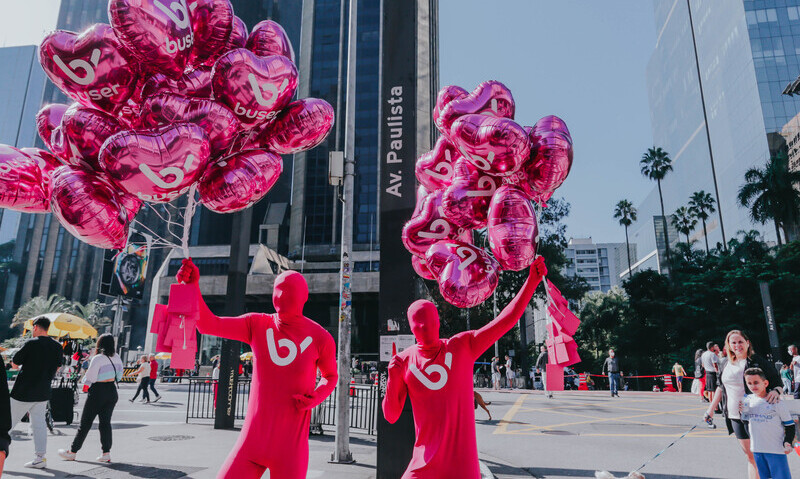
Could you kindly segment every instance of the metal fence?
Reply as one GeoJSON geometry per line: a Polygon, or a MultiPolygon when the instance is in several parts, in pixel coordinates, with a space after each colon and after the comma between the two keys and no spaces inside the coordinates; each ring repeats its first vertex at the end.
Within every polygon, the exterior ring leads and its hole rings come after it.
{"type": "MultiPolygon", "coordinates": [[[[378,389],[376,385],[359,385],[355,384],[350,386],[350,428],[360,430],[373,436],[377,433],[378,389]]],[[[206,378],[193,377],[188,379],[189,385],[186,422],[195,419],[215,419],[215,398],[217,387],[216,381],[206,378]]],[[[334,426],[336,419],[336,390],[312,411],[311,422],[311,428],[321,433],[321,425],[334,426]]],[[[236,401],[236,419],[244,419],[250,390],[250,379],[240,379],[239,378],[236,401]]]]}

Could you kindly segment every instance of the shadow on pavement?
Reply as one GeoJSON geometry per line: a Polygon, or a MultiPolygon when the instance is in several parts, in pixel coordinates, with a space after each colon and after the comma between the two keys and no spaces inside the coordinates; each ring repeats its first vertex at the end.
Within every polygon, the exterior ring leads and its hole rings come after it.
{"type": "MultiPolygon", "coordinates": [[[[596,471],[592,470],[580,469],[554,468],[535,468],[532,467],[524,469],[530,474],[537,478],[562,477],[594,478],[596,471]]],[[[717,479],[713,476],[681,475],[673,474],[645,473],[646,479],[717,479]]],[[[618,478],[625,478],[630,472],[614,471],[608,471],[618,478]]],[[[502,472],[496,471],[492,467],[492,472],[502,472]]]]}
{"type": "MultiPolygon", "coordinates": [[[[369,440],[357,437],[350,436],[350,444],[354,445],[367,446],[371,447],[376,445],[376,440],[369,440]]],[[[309,436],[310,441],[314,441],[326,443],[332,443],[335,441],[335,437],[332,435],[319,435],[315,436],[309,436]]]]}
{"type": "MultiPolygon", "coordinates": [[[[67,475],[68,478],[101,478],[112,477],[116,478],[175,479],[186,477],[190,474],[206,469],[199,467],[163,466],[156,466],[133,464],[113,463],[106,465],[100,466],[84,471],[80,473],[67,475]]],[[[30,476],[33,477],[41,477],[39,476],[30,476]]]]}

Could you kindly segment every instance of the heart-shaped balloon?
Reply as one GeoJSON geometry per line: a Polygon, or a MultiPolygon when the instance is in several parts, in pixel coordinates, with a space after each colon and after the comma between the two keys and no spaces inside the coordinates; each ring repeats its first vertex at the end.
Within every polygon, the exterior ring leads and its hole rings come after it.
{"type": "Polygon", "coordinates": [[[467,97],[469,93],[464,89],[458,86],[453,85],[449,85],[444,87],[438,92],[436,104],[432,113],[432,117],[435,124],[442,134],[449,135],[449,129],[444,128],[441,123],[441,113],[448,104],[455,99],[467,97]]]}
{"type": "Polygon", "coordinates": [[[424,256],[430,246],[440,240],[451,239],[460,239],[466,243],[470,242],[471,232],[449,222],[444,216],[444,212],[442,208],[442,191],[438,190],[428,195],[424,201],[420,212],[409,220],[403,228],[401,238],[404,245],[409,252],[420,257],[424,256]]]}
{"type": "Polygon", "coordinates": [[[425,279],[431,280],[435,279],[434,275],[429,271],[426,260],[423,258],[412,254],[411,260],[413,268],[417,274],[421,277],[425,279]]]}
{"type": "Polygon", "coordinates": [[[573,162],[573,146],[571,137],[563,121],[556,117],[550,116],[544,118],[533,127],[530,132],[531,151],[529,160],[524,164],[522,171],[525,175],[524,181],[518,182],[525,192],[536,202],[543,203],[547,201],[568,176],[573,162]]]}
{"type": "Polygon", "coordinates": [[[128,226],[132,217],[119,201],[119,197],[111,186],[94,174],[83,169],[70,166],[61,166],[53,174],[52,210],[65,229],[80,240],[97,247],[108,249],[120,249],[125,246],[128,234],[128,226]]]}
{"type": "Polygon", "coordinates": [[[100,164],[114,183],[118,185],[128,193],[148,202],[170,202],[188,190],[191,185],[198,179],[207,166],[210,156],[209,141],[202,128],[192,123],[180,123],[151,130],[127,130],[116,134],[109,138],[103,146],[99,159],[100,164]]]}
{"type": "Polygon", "coordinates": [[[114,112],[116,117],[125,128],[137,128],[139,124],[140,109],[140,105],[136,103],[130,98],[127,103],[121,106],[114,112]]]}
{"type": "Polygon", "coordinates": [[[152,128],[182,122],[194,123],[202,128],[208,137],[211,156],[215,156],[228,148],[241,127],[239,120],[231,111],[224,106],[210,99],[190,98],[171,93],[162,92],[148,98],[142,106],[141,125],[145,128],[152,128]]]}
{"type": "Polygon", "coordinates": [[[564,120],[555,115],[549,115],[539,119],[531,129],[533,134],[539,134],[550,131],[559,132],[567,136],[571,141],[571,135],[564,120]]]}
{"type": "Polygon", "coordinates": [[[51,137],[53,130],[59,126],[66,111],[69,105],[58,103],[53,103],[45,106],[36,114],[36,124],[38,133],[47,148],[52,150],[51,143],[51,137]]]}
{"type": "Polygon", "coordinates": [[[138,78],[134,68],[123,55],[123,47],[112,28],[106,24],[96,24],[79,35],[73,32],[59,30],[45,37],[39,48],[39,60],[46,74],[57,87],[70,97],[84,105],[110,112],[118,105],[124,104],[134,92],[138,78]]]}
{"type": "Polygon", "coordinates": [[[465,229],[476,229],[485,227],[487,223],[488,210],[491,199],[500,183],[497,179],[480,171],[464,158],[461,158],[455,162],[454,177],[449,187],[445,190],[442,201],[445,215],[450,222],[465,229]]]}
{"type": "Polygon", "coordinates": [[[212,86],[215,98],[230,108],[245,125],[262,124],[273,120],[280,110],[289,103],[297,87],[297,68],[288,58],[278,55],[261,57],[245,49],[237,49],[222,55],[214,65],[212,76],[212,86]]]}
{"type": "Polygon", "coordinates": [[[451,131],[452,125],[454,121],[464,115],[471,114],[479,114],[502,118],[513,119],[515,114],[515,103],[509,89],[499,81],[488,81],[480,84],[468,96],[456,96],[440,110],[437,125],[442,131],[451,131]]]}
{"type": "Polygon", "coordinates": [[[198,187],[200,201],[210,210],[220,213],[229,213],[241,210],[253,205],[265,196],[281,175],[283,166],[280,156],[264,150],[249,150],[232,154],[209,166],[201,178],[198,187]]]}
{"type": "Polygon", "coordinates": [[[247,40],[246,48],[259,56],[282,55],[294,63],[295,61],[295,55],[289,38],[282,26],[271,20],[264,20],[255,25],[247,40]]]}
{"type": "Polygon", "coordinates": [[[229,0],[189,0],[188,6],[194,37],[194,45],[189,60],[190,64],[199,65],[205,62],[215,60],[225,52],[224,48],[233,29],[233,8],[229,0]]]}
{"type": "Polygon", "coordinates": [[[149,97],[163,91],[196,98],[204,98],[208,99],[212,98],[213,94],[211,86],[211,67],[202,66],[186,72],[178,79],[173,79],[161,74],[156,74],[149,78],[142,86],[140,93],[141,98],[140,103],[149,97]]]}
{"type": "Polygon", "coordinates": [[[430,191],[447,188],[452,183],[454,168],[454,162],[461,157],[454,146],[442,135],[439,139],[432,150],[420,156],[417,161],[415,167],[415,172],[418,182],[430,191]]]}
{"type": "Polygon", "coordinates": [[[55,170],[64,164],[59,158],[47,151],[37,148],[29,147],[31,148],[22,148],[20,151],[35,161],[40,171],[42,179],[42,183],[45,188],[45,191],[49,198],[51,190],[52,177],[55,170]]]}
{"type": "Polygon", "coordinates": [[[463,156],[479,169],[491,175],[508,176],[519,170],[530,154],[530,146],[527,132],[522,127],[512,120],[477,114],[469,114],[460,117],[452,124],[450,138],[463,156]]]}
{"type": "Polygon", "coordinates": [[[265,138],[262,144],[268,149],[279,154],[291,154],[308,150],[317,146],[327,137],[334,123],[334,109],[329,103],[323,100],[314,98],[307,98],[290,103],[278,114],[275,120],[264,133],[265,138]]]}
{"type": "MultiPolygon", "coordinates": [[[[245,48],[248,37],[248,30],[246,25],[239,17],[234,15],[233,20],[233,27],[230,35],[220,54],[223,54],[239,48],[245,48]]],[[[205,61],[205,65],[212,67],[216,61],[216,58],[205,61]]]]}
{"type": "Polygon", "coordinates": [[[110,0],[108,5],[110,22],[120,41],[141,64],[147,70],[163,73],[172,78],[179,78],[183,73],[193,47],[194,39],[189,11],[186,0],[110,0]]]}
{"type": "Polygon", "coordinates": [[[14,147],[0,144],[0,208],[5,208],[32,213],[41,213],[48,212],[50,208],[50,200],[49,191],[42,178],[42,172],[36,160],[14,147]]]}
{"type": "Polygon", "coordinates": [[[432,245],[425,256],[428,267],[439,285],[441,294],[446,301],[458,307],[467,308],[475,306],[486,300],[493,292],[499,281],[499,270],[497,262],[482,250],[472,245],[457,241],[443,240],[432,245]]]}
{"type": "Polygon", "coordinates": [[[489,208],[487,234],[491,250],[503,269],[519,271],[530,266],[536,258],[538,230],[535,212],[529,198],[520,188],[509,185],[503,185],[498,189],[493,197],[489,208]]]}
{"type": "Polygon", "coordinates": [[[54,130],[51,136],[51,150],[67,163],[101,171],[97,160],[103,143],[110,137],[123,129],[123,126],[115,116],[96,109],[77,104],[73,104],[66,110],[60,126],[54,130]]]}
{"type": "Polygon", "coordinates": [[[414,211],[412,217],[417,215],[421,211],[424,201],[430,192],[428,189],[421,185],[418,185],[416,193],[416,202],[414,211]]]}

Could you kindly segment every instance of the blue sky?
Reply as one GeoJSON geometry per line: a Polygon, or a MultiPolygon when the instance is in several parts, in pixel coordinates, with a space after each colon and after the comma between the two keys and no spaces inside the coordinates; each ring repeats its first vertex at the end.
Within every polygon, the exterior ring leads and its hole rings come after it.
{"type": "Polygon", "coordinates": [[[542,116],[554,114],[563,118],[569,127],[575,144],[575,158],[571,174],[555,196],[563,196],[572,204],[572,212],[568,220],[568,236],[591,236],[598,242],[624,241],[624,231],[613,218],[613,208],[617,201],[626,197],[637,205],[654,186],[640,175],[638,162],[645,150],[653,144],[645,77],[645,69],[656,40],[652,2],[639,0],[576,1],[510,0],[488,2],[481,0],[440,0],[439,23],[440,59],[440,81],[442,85],[455,84],[471,90],[480,82],[491,79],[502,81],[512,90],[516,103],[516,120],[522,125],[531,125],[542,116]]]}

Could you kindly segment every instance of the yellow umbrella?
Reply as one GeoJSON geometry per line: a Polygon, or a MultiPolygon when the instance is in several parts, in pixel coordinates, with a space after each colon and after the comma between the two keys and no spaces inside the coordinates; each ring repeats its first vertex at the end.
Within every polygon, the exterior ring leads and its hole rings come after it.
{"type": "MultiPolygon", "coordinates": [[[[97,330],[90,325],[86,320],[70,314],[64,313],[49,313],[40,316],[47,317],[51,323],[47,335],[58,338],[84,339],[97,337],[97,330]]],[[[33,329],[33,320],[36,318],[31,318],[24,323],[24,333],[33,329]]]]}
{"type": "Polygon", "coordinates": [[[253,353],[251,352],[247,352],[240,355],[240,360],[252,360],[253,356],[253,353]]]}
{"type": "Polygon", "coordinates": [[[161,353],[157,353],[155,356],[156,359],[171,359],[171,353],[165,352],[159,352],[161,353]]]}

